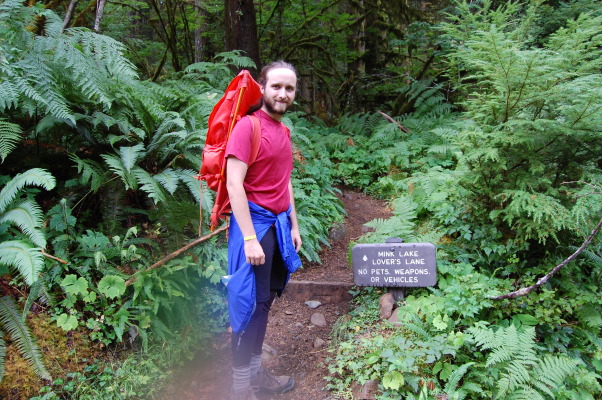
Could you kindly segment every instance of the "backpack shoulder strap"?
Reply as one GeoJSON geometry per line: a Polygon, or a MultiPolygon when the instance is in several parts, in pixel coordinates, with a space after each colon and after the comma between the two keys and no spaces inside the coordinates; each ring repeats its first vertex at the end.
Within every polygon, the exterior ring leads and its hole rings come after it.
{"type": "Polygon", "coordinates": [[[258,155],[259,150],[261,143],[261,126],[259,118],[253,115],[248,115],[252,123],[252,131],[251,152],[249,162],[249,166],[254,163],[258,155]]]}

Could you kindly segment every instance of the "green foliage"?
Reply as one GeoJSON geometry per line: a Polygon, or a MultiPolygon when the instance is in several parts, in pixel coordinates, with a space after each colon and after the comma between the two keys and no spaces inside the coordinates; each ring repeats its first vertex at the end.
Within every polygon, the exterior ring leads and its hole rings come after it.
{"type": "Polygon", "coordinates": [[[16,148],[17,144],[21,138],[22,131],[19,126],[15,124],[9,123],[0,119],[0,154],[1,162],[3,163],[8,155],[16,148]]]}
{"type": "MultiPolygon", "coordinates": [[[[32,400],[55,400],[67,398],[80,399],[98,399],[117,400],[156,397],[173,378],[171,372],[184,365],[198,349],[199,344],[195,335],[182,335],[176,340],[155,345],[146,352],[131,352],[125,359],[110,361],[97,359],[87,360],[87,364],[80,372],[67,372],[64,377],[58,378],[40,390],[39,396],[33,397],[32,400]]],[[[203,329],[200,325],[195,327],[203,329]]]]}
{"type": "Polygon", "coordinates": [[[446,331],[442,332],[420,318],[409,314],[400,314],[401,326],[392,326],[387,323],[377,323],[378,315],[377,295],[383,292],[373,291],[355,299],[360,306],[350,314],[353,319],[339,323],[334,334],[346,340],[339,343],[334,355],[329,364],[331,388],[341,390],[355,382],[362,384],[371,379],[380,381],[382,392],[381,399],[391,399],[411,395],[420,391],[421,381],[436,381],[436,377],[431,374],[431,369],[448,380],[451,374],[440,372],[443,364],[447,372],[450,367],[450,360],[464,343],[464,336],[461,332],[446,331]],[[366,314],[368,303],[371,311],[366,314]]]}
{"type": "MultiPolygon", "coordinates": [[[[34,339],[25,323],[21,320],[20,315],[14,302],[9,296],[3,296],[0,300],[0,325],[6,332],[10,334],[13,341],[23,356],[29,363],[37,375],[44,379],[51,380],[51,377],[43,363],[41,353],[34,339]]],[[[4,343],[2,343],[2,348],[0,352],[0,365],[2,365],[2,371],[4,371],[4,343]]],[[[1,378],[3,374],[0,374],[1,378]]]]}
{"type": "Polygon", "coordinates": [[[495,377],[496,383],[494,398],[498,399],[557,399],[559,390],[563,388],[563,398],[576,398],[585,394],[585,398],[592,398],[593,394],[600,393],[602,387],[594,381],[592,385],[587,388],[571,386],[572,381],[571,377],[586,373],[582,363],[568,357],[549,354],[541,356],[537,352],[535,341],[535,328],[529,327],[519,331],[513,324],[505,328],[501,327],[497,329],[478,327],[469,329],[477,346],[486,351],[491,351],[487,356],[482,377],[491,382],[491,376],[495,377]]]}
{"type": "Polygon", "coordinates": [[[72,90],[82,99],[93,99],[108,109],[114,100],[114,94],[110,90],[109,80],[113,75],[126,82],[136,76],[133,66],[122,54],[125,46],[106,36],[97,35],[85,29],[73,28],[63,32],[61,19],[52,12],[34,7],[24,7],[18,2],[9,1],[4,3],[0,13],[4,35],[8,40],[2,42],[3,52],[5,59],[0,68],[5,78],[0,84],[0,91],[3,95],[0,111],[13,107],[33,112],[37,110],[49,117],[48,121],[65,120],[74,124],[77,117],[68,103],[67,94],[63,90],[72,90]],[[38,16],[45,18],[45,36],[36,37],[26,29],[27,24],[38,16]]]}
{"type": "Polygon", "coordinates": [[[320,262],[318,253],[323,245],[328,245],[327,239],[331,225],[340,221],[345,213],[340,200],[336,197],[337,189],[333,188],[334,174],[332,169],[327,167],[332,165],[329,159],[325,157],[313,143],[313,138],[328,129],[311,123],[294,114],[286,117],[284,122],[291,127],[291,135],[300,159],[295,162],[292,179],[294,189],[295,203],[303,245],[300,253],[309,261],[320,262]]]}
{"type": "MultiPolygon", "coordinates": [[[[488,2],[474,9],[467,3],[458,4],[458,15],[450,16],[451,22],[442,26],[454,47],[447,55],[451,68],[449,76],[462,94],[462,103],[472,123],[460,129],[454,140],[461,153],[458,161],[459,183],[470,190],[469,204],[480,205],[480,210],[474,213],[476,218],[488,218],[503,231],[512,231],[512,236],[544,244],[550,239],[558,243],[560,234],[575,233],[580,230],[571,215],[573,201],[568,191],[561,187],[562,182],[599,180],[600,126],[602,110],[594,105],[602,102],[602,77],[599,73],[600,59],[595,49],[600,45],[602,17],[584,13],[550,36],[542,48],[529,47],[525,34],[533,23],[537,8],[535,4],[529,7],[524,17],[518,18],[519,4],[511,3],[494,11],[488,2]]],[[[590,224],[600,207],[595,207],[587,211],[590,224]]]]}
{"type": "Polygon", "coordinates": [[[29,286],[38,279],[39,272],[43,269],[44,263],[40,248],[46,248],[46,238],[42,230],[43,220],[42,212],[36,202],[30,199],[20,200],[26,186],[35,185],[50,190],[54,188],[55,182],[54,177],[46,171],[41,169],[31,169],[21,174],[17,174],[5,184],[0,192],[0,237],[2,241],[0,245],[0,264],[16,268],[29,286]],[[11,225],[20,228],[17,232],[10,230],[11,225]]]}
{"type": "Polygon", "coordinates": [[[391,205],[393,216],[387,219],[377,219],[364,224],[368,227],[374,228],[375,231],[367,234],[362,237],[362,242],[369,243],[382,243],[387,239],[393,237],[398,237],[407,242],[413,242],[411,235],[414,231],[415,223],[414,221],[417,217],[417,212],[418,205],[408,196],[403,196],[394,200],[391,205]]]}

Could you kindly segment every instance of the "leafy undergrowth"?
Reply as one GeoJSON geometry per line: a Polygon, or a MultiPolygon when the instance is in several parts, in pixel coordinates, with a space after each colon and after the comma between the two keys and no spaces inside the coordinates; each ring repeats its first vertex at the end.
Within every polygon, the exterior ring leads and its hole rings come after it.
{"type": "MultiPolygon", "coordinates": [[[[109,355],[102,352],[98,344],[91,343],[86,335],[79,331],[73,331],[66,333],[53,322],[46,313],[29,313],[27,320],[27,324],[37,339],[38,345],[43,355],[47,368],[54,379],[68,380],[66,374],[70,372],[82,372],[91,361],[109,355]]],[[[36,396],[45,383],[34,373],[29,363],[17,349],[15,344],[8,340],[5,364],[6,374],[0,385],[0,397],[7,400],[26,399],[36,396]]]]}

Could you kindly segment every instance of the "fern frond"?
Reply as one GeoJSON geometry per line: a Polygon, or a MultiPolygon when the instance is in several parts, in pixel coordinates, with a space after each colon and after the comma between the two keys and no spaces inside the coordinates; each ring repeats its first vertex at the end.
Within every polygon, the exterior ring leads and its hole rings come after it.
{"type": "Polygon", "coordinates": [[[134,166],[139,159],[144,156],[144,147],[145,147],[143,143],[136,144],[138,145],[127,147],[120,147],[119,152],[123,165],[127,172],[131,172],[134,166]]]}
{"type": "MultiPolygon", "coordinates": [[[[17,125],[0,119],[0,157],[2,164],[8,155],[16,148],[17,142],[21,140],[21,136],[22,132],[21,128],[17,125]]],[[[2,93],[0,91],[0,97],[2,97],[2,93]]]]}
{"type": "Polygon", "coordinates": [[[126,45],[108,36],[96,34],[86,28],[70,28],[65,32],[72,36],[77,43],[81,43],[82,48],[85,54],[93,56],[96,61],[105,68],[107,73],[114,79],[128,82],[137,78],[138,76],[135,65],[124,56],[127,51],[126,45]]]}
{"type": "Polygon", "coordinates": [[[453,395],[457,391],[457,387],[460,381],[466,373],[471,366],[475,364],[473,361],[468,363],[464,364],[457,369],[453,371],[448,380],[444,388],[444,392],[449,395],[453,395]]]}
{"type": "Polygon", "coordinates": [[[423,322],[414,317],[412,322],[406,322],[403,327],[406,328],[410,331],[419,336],[424,340],[428,342],[433,340],[432,335],[430,335],[425,326],[423,322]]]}
{"type": "Polygon", "coordinates": [[[29,294],[27,298],[24,306],[22,312],[21,319],[25,324],[27,315],[31,307],[36,300],[41,299],[45,302],[44,296],[45,292],[44,282],[43,279],[37,279],[30,287],[29,294]]]}
{"type": "Polygon", "coordinates": [[[374,113],[358,113],[356,114],[346,114],[341,117],[342,122],[337,127],[342,133],[354,136],[362,136],[369,137],[377,126],[384,123],[380,114],[374,113]]]}
{"type": "Polygon", "coordinates": [[[156,179],[169,193],[173,195],[177,188],[179,180],[179,175],[174,169],[168,168],[162,172],[154,175],[154,179],[156,179]]]}
{"type": "Polygon", "coordinates": [[[199,211],[198,204],[188,201],[175,201],[171,199],[167,199],[157,211],[162,225],[169,229],[170,232],[178,233],[183,231],[186,227],[195,227],[199,220],[199,211]]]}
{"type": "MultiPolygon", "coordinates": [[[[195,178],[199,173],[192,170],[177,169],[173,170],[178,174],[178,179],[183,182],[191,196],[197,203],[200,202],[201,188],[200,190],[201,181],[195,178]]],[[[213,203],[212,191],[207,188],[203,188],[203,196],[205,200],[203,203],[203,207],[212,207],[213,203]]]]}
{"type": "Polygon", "coordinates": [[[37,247],[46,248],[46,239],[44,234],[40,229],[43,223],[43,214],[41,208],[35,203],[27,200],[15,205],[10,209],[0,216],[0,224],[5,223],[11,223],[19,227],[19,228],[37,247]]]}
{"type": "MultiPolygon", "coordinates": [[[[17,106],[20,92],[17,88],[12,82],[8,81],[0,82],[0,112],[17,106]]],[[[3,72],[1,68],[0,67],[0,72],[3,72]]]]}
{"type": "Polygon", "coordinates": [[[127,189],[138,190],[137,182],[135,178],[131,173],[127,171],[120,158],[112,154],[102,154],[101,156],[108,166],[110,170],[116,174],[121,178],[127,189]]]}
{"type": "Polygon", "coordinates": [[[140,189],[147,193],[149,197],[153,199],[156,204],[160,202],[165,201],[166,196],[161,185],[159,181],[157,180],[146,171],[138,167],[133,170],[133,174],[137,180],[140,185],[140,189]]]}
{"type": "Polygon", "coordinates": [[[26,186],[31,185],[41,186],[47,190],[51,190],[55,187],[56,181],[52,174],[43,169],[38,168],[34,168],[22,173],[18,174],[11,179],[2,189],[0,192],[0,213],[4,213],[7,207],[16,197],[21,189],[26,186]]]}
{"type": "Polygon", "coordinates": [[[577,360],[562,356],[546,355],[537,366],[534,371],[534,383],[540,390],[544,390],[554,397],[554,389],[557,388],[565,382],[566,378],[575,372],[579,364],[577,360]]]}
{"type": "Polygon", "coordinates": [[[507,363],[505,372],[507,380],[507,386],[510,391],[514,391],[522,387],[527,384],[531,381],[531,377],[528,368],[532,366],[521,362],[520,360],[512,360],[507,363]]]}
{"type": "Polygon", "coordinates": [[[508,395],[498,393],[495,399],[504,400],[548,400],[534,388],[530,387],[525,387],[527,388],[522,388],[512,392],[508,395]]]}
{"type": "Polygon", "coordinates": [[[13,240],[0,243],[0,264],[11,266],[16,268],[24,278],[28,285],[32,285],[38,278],[40,272],[44,266],[44,259],[40,249],[31,246],[23,241],[17,241],[13,240]]]}
{"type": "Polygon", "coordinates": [[[108,175],[105,169],[101,165],[96,162],[92,160],[85,160],[80,158],[74,154],[70,154],[69,157],[76,165],[79,173],[81,173],[80,182],[84,184],[89,184],[92,192],[96,192],[101,187],[103,182],[108,179],[108,175]]]}
{"type": "Polygon", "coordinates": [[[383,241],[387,238],[392,237],[399,237],[405,240],[413,232],[415,225],[414,221],[417,217],[417,210],[418,206],[410,196],[405,195],[394,200],[391,204],[392,206],[393,216],[386,220],[379,219],[365,223],[366,226],[375,228],[376,231],[365,235],[361,240],[374,240],[383,241]]]}
{"type": "Polygon", "coordinates": [[[13,300],[9,296],[0,297],[0,323],[11,336],[17,347],[25,359],[27,359],[37,375],[46,380],[52,380],[52,379],[43,362],[40,351],[35,341],[28,328],[19,317],[19,313],[13,300]]]}
{"type": "Polygon", "coordinates": [[[594,332],[598,332],[602,327],[602,316],[599,310],[599,308],[594,305],[590,304],[585,304],[577,311],[577,315],[578,315],[581,322],[588,327],[592,328],[594,332]]]}
{"type": "Polygon", "coordinates": [[[232,50],[234,51],[222,52],[217,54],[214,58],[214,60],[221,63],[228,64],[235,66],[239,68],[256,68],[255,64],[251,58],[243,55],[241,50],[232,50]]]}

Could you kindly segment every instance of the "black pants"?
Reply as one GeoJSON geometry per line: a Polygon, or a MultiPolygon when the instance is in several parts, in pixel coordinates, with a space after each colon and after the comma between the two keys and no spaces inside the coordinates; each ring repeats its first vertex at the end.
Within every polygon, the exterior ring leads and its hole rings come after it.
{"type": "Polygon", "coordinates": [[[271,227],[260,242],[266,258],[265,263],[261,265],[253,266],[256,288],[256,306],[252,316],[245,330],[232,336],[233,367],[239,367],[249,365],[252,354],[261,354],[267,327],[269,311],[276,295],[281,293],[284,287],[286,276],[286,270],[279,250],[274,226],[271,227]]]}

